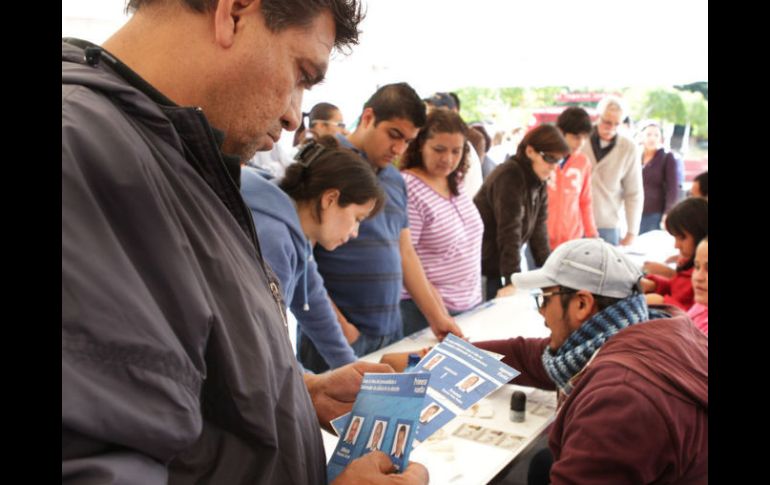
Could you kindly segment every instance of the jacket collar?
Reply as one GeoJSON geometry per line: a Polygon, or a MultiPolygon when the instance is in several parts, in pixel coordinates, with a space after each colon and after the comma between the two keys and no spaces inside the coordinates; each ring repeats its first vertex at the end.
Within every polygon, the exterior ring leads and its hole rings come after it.
{"type": "MultiPolygon", "coordinates": [[[[224,139],[224,133],[211,126],[200,108],[194,107],[180,107],[147,82],[129,67],[100,46],[80,39],[66,38],[63,43],[82,49],[84,54],[82,58],[72,59],[71,55],[67,62],[73,62],[109,73],[143,94],[152,101],[172,125],[178,140],[171,134],[167,123],[160,118],[154,119],[145,118],[153,109],[150,102],[144,107],[135,105],[128,99],[121,97],[121,93],[110,92],[111,86],[105,87],[105,94],[118,104],[123,104],[126,111],[131,111],[151,131],[175,144],[181,143],[185,158],[214,191],[235,218],[246,234],[258,245],[250,213],[239,195],[240,177],[240,160],[236,157],[223,153],[220,148],[224,139]]],[[[112,83],[118,85],[123,83],[112,83]]]]}
{"type": "Polygon", "coordinates": [[[526,183],[529,188],[538,189],[542,188],[546,182],[541,180],[535,173],[532,167],[531,161],[527,160],[521,160],[513,156],[514,163],[518,164],[522,171],[525,175],[526,183]]]}

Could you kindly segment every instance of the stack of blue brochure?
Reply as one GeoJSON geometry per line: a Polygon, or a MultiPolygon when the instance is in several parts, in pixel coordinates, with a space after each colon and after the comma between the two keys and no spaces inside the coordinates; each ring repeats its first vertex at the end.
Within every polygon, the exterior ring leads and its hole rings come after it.
{"type": "Polygon", "coordinates": [[[351,412],[330,422],[341,438],[327,468],[330,483],[351,460],[375,449],[388,453],[399,471],[407,464],[413,440],[422,442],[462,412],[521,373],[501,362],[488,353],[453,335],[449,335],[422,359],[410,373],[396,374],[365,374],[361,389],[351,412]]]}

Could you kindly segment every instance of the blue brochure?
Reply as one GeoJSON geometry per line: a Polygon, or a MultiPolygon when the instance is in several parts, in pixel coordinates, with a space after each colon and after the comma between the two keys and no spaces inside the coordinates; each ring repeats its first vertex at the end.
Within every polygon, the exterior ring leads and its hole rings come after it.
{"type": "Polygon", "coordinates": [[[414,372],[430,372],[431,376],[429,388],[420,412],[418,429],[416,439],[422,442],[462,412],[521,373],[499,361],[484,351],[450,333],[442,342],[434,347],[415,367],[414,372]]]}
{"type": "MultiPolygon", "coordinates": [[[[439,429],[465,410],[520,374],[520,372],[501,362],[490,354],[453,335],[449,334],[444,340],[433,348],[415,367],[413,372],[429,372],[431,376],[428,389],[419,413],[416,439],[418,443],[424,441],[439,429]]],[[[350,412],[331,421],[332,428],[341,436],[350,418],[350,412]]]]}
{"type": "Polygon", "coordinates": [[[431,376],[427,371],[403,374],[381,374],[365,373],[361,387],[351,412],[334,421],[344,421],[344,428],[340,434],[340,438],[327,468],[328,481],[332,482],[352,460],[374,450],[380,450],[387,453],[398,471],[402,471],[408,462],[413,440],[417,432],[417,423],[431,376]]]}

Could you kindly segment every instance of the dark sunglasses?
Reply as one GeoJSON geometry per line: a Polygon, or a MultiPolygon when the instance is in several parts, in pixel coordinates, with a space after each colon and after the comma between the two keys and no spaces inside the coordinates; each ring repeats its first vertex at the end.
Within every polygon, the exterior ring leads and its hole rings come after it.
{"type": "Polygon", "coordinates": [[[547,163],[554,164],[559,163],[564,159],[563,157],[559,158],[556,157],[552,155],[544,153],[545,152],[540,151],[539,154],[547,163]]]}

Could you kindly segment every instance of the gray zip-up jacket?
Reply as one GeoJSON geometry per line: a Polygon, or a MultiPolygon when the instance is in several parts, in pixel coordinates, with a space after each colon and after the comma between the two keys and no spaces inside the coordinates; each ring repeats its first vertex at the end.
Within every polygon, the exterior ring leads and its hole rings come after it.
{"type": "Polygon", "coordinates": [[[84,61],[83,42],[62,45],[62,483],[108,483],[317,484],[326,482],[324,451],[316,415],[289,341],[280,294],[275,278],[262,260],[249,212],[238,192],[239,164],[220,154],[221,135],[211,128],[201,110],[176,106],[105,52],[89,51],[92,63],[84,61]]]}

